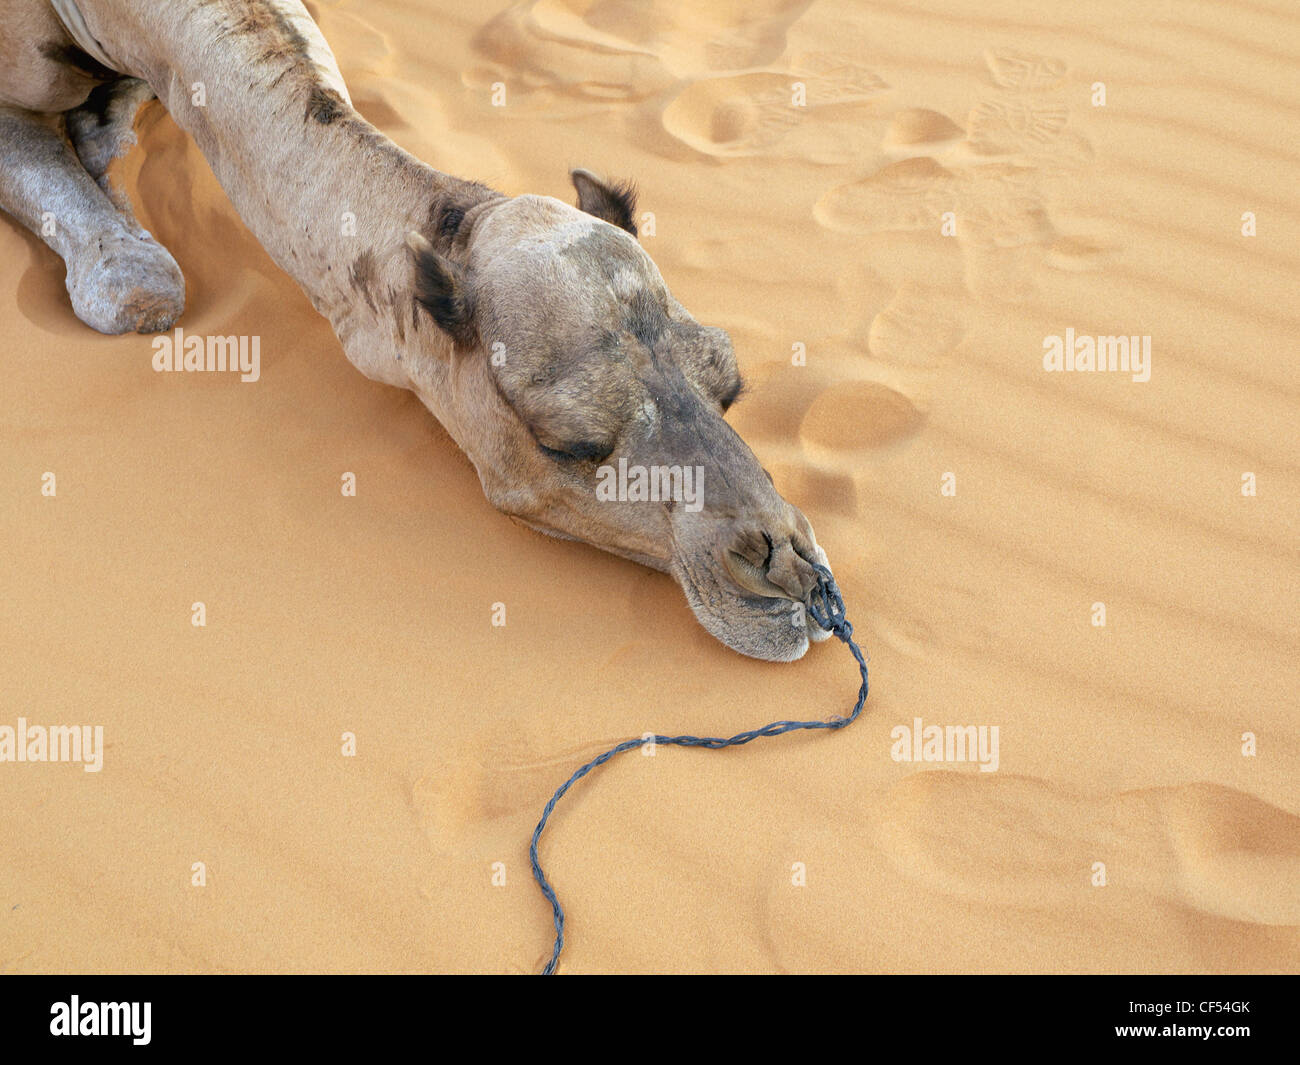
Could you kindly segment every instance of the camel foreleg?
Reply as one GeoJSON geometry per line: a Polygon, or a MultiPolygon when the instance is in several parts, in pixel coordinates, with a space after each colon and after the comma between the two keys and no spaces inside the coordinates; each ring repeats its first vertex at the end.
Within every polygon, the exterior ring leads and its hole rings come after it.
{"type": "Polygon", "coordinates": [[[135,219],[124,197],[108,188],[106,164],[124,146],[136,108],[129,105],[140,90],[128,85],[116,108],[102,110],[104,121],[96,127],[94,117],[81,107],[66,117],[41,115],[0,105],[0,207],[30,229],[64,260],[67,270],[66,284],[76,317],[102,333],[153,332],[169,330],[184,308],[184,280],[174,259],[135,219]],[[75,148],[69,133],[79,141],[75,148]]]}

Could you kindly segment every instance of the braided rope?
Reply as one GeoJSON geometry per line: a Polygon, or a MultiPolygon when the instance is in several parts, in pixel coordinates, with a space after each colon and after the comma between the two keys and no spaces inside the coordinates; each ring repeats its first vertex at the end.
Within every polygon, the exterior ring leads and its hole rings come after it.
{"type": "Polygon", "coordinates": [[[813,565],[817,575],[817,584],[811,594],[808,612],[823,629],[831,632],[847,645],[858,663],[862,680],[855,706],[848,716],[812,721],[779,721],[726,738],[656,735],[651,738],[627,740],[606,751],[577,770],[550,798],[532,835],[530,857],[533,875],[553,911],[556,936],[551,958],[543,970],[543,975],[554,975],[563,946],[565,915],[556,893],[543,871],[538,855],[539,840],[556,805],[576,782],[617,755],[649,743],[718,749],[742,745],[760,737],[776,736],[797,730],[840,729],[850,724],[860,715],[868,694],[868,669],[863,653],[852,637],[853,629],[846,616],[842,596],[829,570],[821,565],[813,565]]]}

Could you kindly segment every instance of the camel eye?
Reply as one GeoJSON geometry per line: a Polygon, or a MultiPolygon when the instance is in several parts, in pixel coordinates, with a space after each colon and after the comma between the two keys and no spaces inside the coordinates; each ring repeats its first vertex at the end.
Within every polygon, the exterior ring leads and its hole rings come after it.
{"type": "Polygon", "coordinates": [[[728,410],[745,390],[745,384],[742,378],[738,374],[734,380],[719,399],[720,406],[724,413],[728,410]]]}
{"type": "Polygon", "coordinates": [[[566,445],[561,448],[552,448],[539,443],[539,447],[543,453],[559,461],[600,461],[607,457],[613,450],[612,446],[590,441],[584,441],[566,445]]]}

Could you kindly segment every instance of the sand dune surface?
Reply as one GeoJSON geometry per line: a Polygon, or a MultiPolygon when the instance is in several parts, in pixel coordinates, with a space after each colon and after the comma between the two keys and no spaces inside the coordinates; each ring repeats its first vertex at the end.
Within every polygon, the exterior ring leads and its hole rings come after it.
{"type": "MultiPolygon", "coordinates": [[[[548,830],[545,861],[569,911],[567,972],[1294,971],[1300,967],[1300,807],[1297,308],[1300,12],[1283,0],[1165,5],[846,0],[322,1],[311,5],[363,115],[431,165],[502,189],[571,198],[570,166],[638,180],[643,243],[692,314],[729,330],[750,389],[728,418],[819,532],[872,665],[868,712],[844,733],[792,736],[722,753],[672,749],[621,758],[572,793],[548,830]],[[1149,375],[1045,370],[1045,343],[1071,335],[1150,337],[1149,375]],[[916,724],[998,729],[997,765],[907,758],[916,724]]],[[[588,547],[539,537],[491,509],[468,462],[412,395],[367,381],[348,364],[327,324],[247,232],[193,144],[154,103],[119,174],[147,227],[173,251],[188,280],[187,331],[261,336],[261,380],[153,373],[148,338],[97,336],[71,314],[57,257],[10,221],[0,224],[5,400],[0,418],[1,720],[103,725],[104,769],[0,764],[0,972],[536,971],[550,950],[550,913],[528,874],[527,839],[547,797],[587,757],[644,731],[726,735],[775,719],[844,713],[857,685],[850,655],[828,642],[790,666],[745,660],[700,629],[671,579],[588,547]]]]}

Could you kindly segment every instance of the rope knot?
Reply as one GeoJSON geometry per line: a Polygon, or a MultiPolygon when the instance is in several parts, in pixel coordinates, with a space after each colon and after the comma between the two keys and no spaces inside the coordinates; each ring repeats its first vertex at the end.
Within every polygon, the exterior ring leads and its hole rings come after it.
{"type": "Polygon", "coordinates": [[[847,619],[844,603],[839,589],[829,569],[814,562],[813,567],[817,577],[817,583],[811,592],[808,607],[808,612],[821,628],[845,638],[852,635],[852,628],[847,619]]]}

